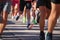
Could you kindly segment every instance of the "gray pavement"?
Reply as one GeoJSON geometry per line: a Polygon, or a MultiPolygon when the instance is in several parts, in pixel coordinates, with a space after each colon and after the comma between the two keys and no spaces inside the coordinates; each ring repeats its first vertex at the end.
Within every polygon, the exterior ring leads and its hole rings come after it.
{"type": "MultiPolygon", "coordinates": [[[[3,40],[21,40],[19,39],[26,40],[39,40],[39,33],[40,33],[39,29],[39,25],[34,25],[34,27],[30,30],[28,30],[26,26],[27,26],[26,23],[22,23],[22,19],[21,17],[18,21],[12,20],[10,14],[8,18],[7,24],[4,31],[2,36],[3,38],[3,40]]],[[[54,29],[53,36],[53,40],[60,40],[60,22],[58,21],[54,29]]],[[[47,31],[47,22],[46,20],[45,28],[44,29],[46,33],[47,31]]]]}

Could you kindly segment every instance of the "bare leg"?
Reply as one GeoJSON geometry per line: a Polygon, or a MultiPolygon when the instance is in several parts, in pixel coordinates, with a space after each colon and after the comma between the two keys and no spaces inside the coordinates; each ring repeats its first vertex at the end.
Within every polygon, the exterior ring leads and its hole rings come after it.
{"type": "Polygon", "coordinates": [[[26,6],[24,7],[23,16],[23,23],[27,22],[26,21],[26,6]]]}
{"type": "Polygon", "coordinates": [[[6,25],[8,14],[6,11],[3,11],[3,16],[2,14],[3,18],[3,19],[1,23],[0,24],[0,34],[2,34],[4,29],[6,25]]]}
{"type": "Polygon", "coordinates": [[[24,8],[24,9],[23,13],[25,14],[23,14],[25,18],[26,16],[26,5],[24,8]]]}
{"type": "Polygon", "coordinates": [[[40,6],[39,9],[41,14],[40,15],[41,18],[40,18],[39,22],[40,30],[44,32],[44,31],[45,19],[46,11],[46,7],[42,6],[40,6]]]}
{"type": "Polygon", "coordinates": [[[56,4],[52,3],[52,8],[50,16],[48,22],[48,32],[51,33],[52,33],[57,21],[57,19],[59,16],[60,11],[59,13],[60,10],[60,4],[56,4]]]}
{"type": "Polygon", "coordinates": [[[30,10],[28,8],[26,12],[27,12],[27,21],[30,25],[30,10]]]}

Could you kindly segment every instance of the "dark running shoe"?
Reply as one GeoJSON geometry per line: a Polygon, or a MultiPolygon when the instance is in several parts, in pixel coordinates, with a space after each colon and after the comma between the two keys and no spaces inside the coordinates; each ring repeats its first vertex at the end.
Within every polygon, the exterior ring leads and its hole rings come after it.
{"type": "Polygon", "coordinates": [[[29,28],[30,24],[27,24],[27,28],[29,29],[31,28],[29,28]]]}
{"type": "Polygon", "coordinates": [[[20,16],[19,11],[15,17],[16,21],[18,20],[20,16]]]}
{"type": "Polygon", "coordinates": [[[52,33],[46,33],[45,38],[45,40],[52,40],[52,33]]]}
{"type": "Polygon", "coordinates": [[[0,40],[3,40],[1,34],[0,36],[0,40]]]}
{"type": "Polygon", "coordinates": [[[40,37],[39,35],[40,40],[45,40],[45,33],[44,32],[40,32],[40,37]]]}
{"type": "Polygon", "coordinates": [[[16,22],[19,18],[19,17],[18,15],[16,18],[16,22]]]}

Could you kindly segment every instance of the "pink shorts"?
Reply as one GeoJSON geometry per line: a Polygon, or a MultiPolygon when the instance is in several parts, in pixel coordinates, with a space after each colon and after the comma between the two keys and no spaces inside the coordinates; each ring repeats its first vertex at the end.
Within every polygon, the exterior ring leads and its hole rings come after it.
{"type": "Polygon", "coordinates": [[[21,0],[12,0],[12,4],[14,7],[17,3],[19,7],[20,1],[21,0]]]}

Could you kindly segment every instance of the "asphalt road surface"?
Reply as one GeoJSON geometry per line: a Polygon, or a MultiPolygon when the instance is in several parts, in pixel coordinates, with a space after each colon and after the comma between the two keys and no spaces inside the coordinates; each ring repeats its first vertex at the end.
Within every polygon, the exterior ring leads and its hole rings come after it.
{"type": "MultiPolygon", "coordinates": [[[[7,24],[5,28],[2,36],[3,38],[3,40],[39,40],[39,34],[40,32],[38,23],[37,25],[33,25],[35,26],[30,30],[28,30],[26,26],[27,26],[26,23],[22,23],[22,18],[21,18],[17,21],[11,19],[11,16],[9,16],[8,19],[7,24]]],[[[53,36],[53,40],[60,40],[60,22],[58,22],[55,27],[54,29],[53,36]]],[[[44,30],[45,28],[45,32],[47,32],[47,27],[48,29],[47,24],[47,20],[46,22],[44,30]]]]}

